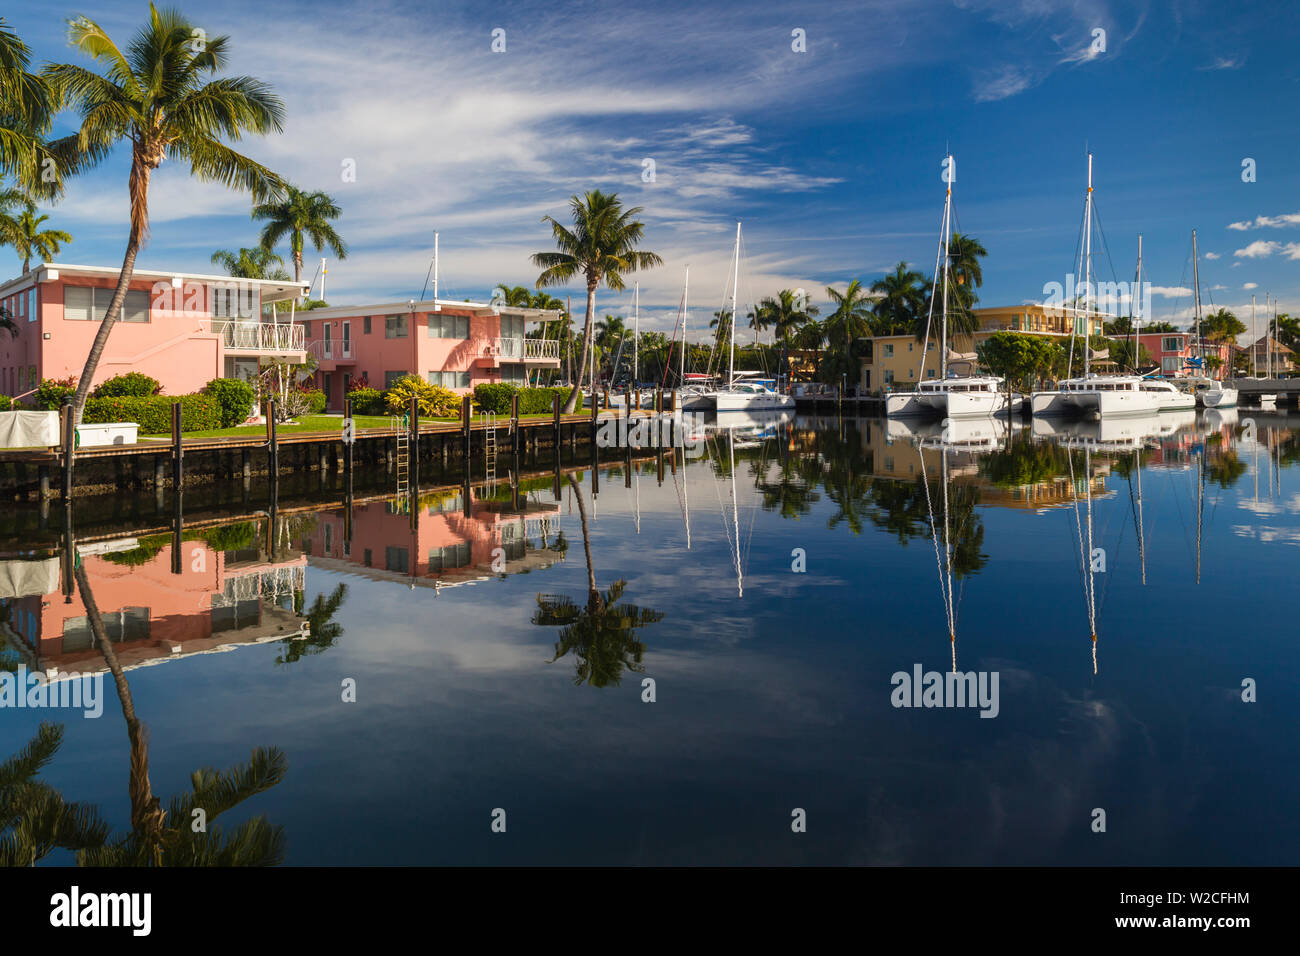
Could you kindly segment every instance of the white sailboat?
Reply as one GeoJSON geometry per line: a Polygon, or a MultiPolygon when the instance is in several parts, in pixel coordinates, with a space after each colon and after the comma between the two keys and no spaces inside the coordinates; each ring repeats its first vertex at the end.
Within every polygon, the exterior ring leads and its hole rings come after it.
{"type": "MultiPolygon", "coordinates": [[[[889,394],[886,398],[886,416],[890,418],[915,417],[940,418],[982,418],[1007,413],[1009,400],[1002,388],[1003,378],[987,375],[957,376],[948,372],[947,306],[950,271],[950,245],[952,218],[952,187],[950,174],[947,183],[940,239],[921,361],[922,371],[929,348],[929,338],[936,294],[942,283],[941,314],[940,372],[938,380],[920,382],[915,390],[889,394]]],[[[954,165],[953,157],[949,154],[945,168],[951,170],[954,165]]]]}
{"type": "Polygon", "coordinates": [[[715,409],[719,414],[769,409],[793,409],[795,405],[793,397],[776,391],[765,383],[749,377],[757,373],[739,373],[735,372],[735,332],[738,315],[737,307],[740,254],[741,225],[737,223],[731,295],[731,310],[729,324],[729,358],[727,384],[721,388],[704,387],[683,395],[682,407],[690,409],[715,409]]]}
{"type": "Polygon", "coordinates": [[[1201,373],[1185,377],[1184,382],[1195,401],[1196,405],[1207,408],[1224,408],[1236,406],[1238,398],[1238,390],[1227,386],[1221,381],[1210,377],[1206,372],[1203,340],[1201,336],[1201,301],[1199,281],[1197,240],[1195,230],[1192,232],[1192,245],[1194,284],[1195,329],[1198,354],[1196,362],[1201,373]]]}
{"type": "Polygon", "coordinates": [[[1097,375],[1089,371],[1092,356],[1089,341],[1089,326],[1093,313],[1091,258],[1091,238],[1093,214],[1092,155],[1088,153],[1087,191],[1085,195],[1083,260],[1084,264],[1084,333],[1085,367],[1083,376],[1066,379],[1058,383],[1058,389],[1033,393],[1031,397],[1031,411],[1034,416],[1053,415],[1070,415],[1091,418],[1130,415],[1144,415],[1161,410],[1175,400],[1169,396],[1173,386],[1137,375],[1097,375]]]}

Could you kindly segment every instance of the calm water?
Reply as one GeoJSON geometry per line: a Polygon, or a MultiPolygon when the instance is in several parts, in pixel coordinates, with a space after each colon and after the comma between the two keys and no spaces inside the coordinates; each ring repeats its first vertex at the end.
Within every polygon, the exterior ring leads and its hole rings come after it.
{"type": "MultiPolygon", "coordinates": [[[[199,767],[231,768],[259,747],[279,747],[288,763],[283,779],[220,817],[227,830],[257,815],[283,828],[285,864],[662,864],[673,863],[1028,864],[1296,864],[1300,848],[1292,811],[1300,798],[1300,688],[1293,603],[1300,534],[1296,420],[1247,410],[1116,425],[1023,429],[906,429],[876,421],[800,420],[721,431],[657,460],[591,469],[524,478],[515,501],[502,462],[495,483],[418,498],[357,501],[349,528],[338,506],[242,515],[221,530],[187,528],[177,557],[169,533],[81,536],[79,563],[126,676],[153,792],[166,807],[199,767]],[[983,720],[978,709],[893,707],[893,673],[953,669],[998,674],[998,716],[983,720]],[[1092,832],[1094,807],[1106,811],[1106,833],[1092,832]],[[794,809],[806,811],[806,833],[791,832],[794,809]],[[1257,702],[1242,702],[1244,679],[1255,680],[1257,702]],[[506,833],[491,832],[495,809],[505,810],[506,833]]],[[[65,586],[59,550],[1,540],[5,666],[104,671],[80,588],[65,586]]],[[[45,718],[65,724],[64,742],[40,776],[67,799],[93,804],[118,836],[129,830],[132,743],[111,678],[102,718],[31,708],[0,710],[0,755],[18,753],[45,718]]]]}

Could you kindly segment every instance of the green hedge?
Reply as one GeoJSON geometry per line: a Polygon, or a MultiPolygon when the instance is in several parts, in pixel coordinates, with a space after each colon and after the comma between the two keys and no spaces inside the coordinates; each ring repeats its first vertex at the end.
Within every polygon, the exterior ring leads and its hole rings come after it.
{"type": "Polygon", "coordinates": [[[240,379],[218,378],[208,382],[203,389],[203,393],[214,398],[219,404],[221,411],[221,428],[233,427],[243,424],[249,417],[256,399],[255,391],[249,383],[240,379]]]}
{"type": "Polygon", "coordinates": [[[474,405],[481,411],[494,413],[498,415],[505,415],[510,413],[513,396],[519,392],[518,386],[508,383],[480,383],[474,387],[473,392],[474,405]]]}
{"type": "Polygon", "coordinates": [[[319,414],[324,412],[326,407],[326,397],[323,391],[319,389],[300,389],[308,401],[308,414],[319,414]]]}
{"type": "Polygon", "coordinates": [[[10,396],[0,395],[0,411],[8,411],[12,409],[13,405],[13,401],[10,396]]]}
{"type": "Polygon", "coordinates": [[[353,402],[353,415],[382,415],[386,414],[383,392],[377,389],[368,387],[361,387],[350,390],[347,397],[353,402]]]}
{"type": "Polygon", "coordinates": [[[222,427],[222,406],[216,397],[198,394],[177,397],[164,396],[91,398],[87,401],[82,420],[83,424],[93,424],[117,422],[137,422],[141,434],[166,434],[171,432],[171,405],[179,400],[182,408],[181,431],[214,430],[222,427]]]}
{"type": "MultiPolygon", "coordinates": [[[[520,415],[551,413],[553,408],[553,394],[560,394],[561,408],[571,389],[562,386],[558,387],[524,388],[519,391],[520,399],[520,415]]],[[[583,398],[581,394],[574,410],[581,410],[583,406],[583,398]]]]}
{"type": "Polygon", "coordinates": [[[101,383],[92,390],[92,397],[145,397],[161,394],[162,388],[158,380],[139,372],[129,372],[112,377],[101,383]]]}

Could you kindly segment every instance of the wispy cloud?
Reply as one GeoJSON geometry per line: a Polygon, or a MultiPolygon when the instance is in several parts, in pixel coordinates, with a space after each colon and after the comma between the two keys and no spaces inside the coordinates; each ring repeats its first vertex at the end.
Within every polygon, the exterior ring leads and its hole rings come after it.
{"type": "Polygon", "coordinates": [[[1300,226],[1300,212],[1288,214],[1284,214],[1277,216],[1269,216],[1259,215],[1253,220],[1246,220],[1230,223],[1226,228],[1237,231],[1246,231],[1251,229],[1270,228],[1279,228],[1289,226],[1300,226]]]}

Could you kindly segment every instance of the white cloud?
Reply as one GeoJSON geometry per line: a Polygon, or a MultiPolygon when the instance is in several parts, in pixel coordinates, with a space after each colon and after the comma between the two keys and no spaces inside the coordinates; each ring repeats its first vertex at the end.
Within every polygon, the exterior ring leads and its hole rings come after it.
{"type": "Polygon", "coordinates": [[[1258,284],[1253,282],[1248,282],[1243,284],[1242,288],[1245,290],[1252,290],[1258,288],[1258,284]]]}
{"type": "Polygon", "coordinates": [[[1150,290],[1152,295],[1164,298],[1179,298],[1192,295],[1192,289],[1185,287],[1174,287],[1156,286],[1152,285],[1150,290]]]}
{"type": "Polygon", "coordinates": [[[1210,64],[1198,67],[1198,70],[1205,71],[1232,70],[1239,69],[1244,63],[1244,58],[1229,56],[1216,56],[1210,64]]]}
{"type": "Polygon", "coordinates": [[[1258,215],[1254,220],[1244,220],[1231,223],[1227,226],[1228,230],[1245,231],[1252,229],[1269,228],[1280,228],[1290,226],[1300,226],[1300,212],[1273,216],[1258,215]]]}
{"type": "Polygon", "coordinates": [[[1256,240],[1245,247],[1237,250],[1233,253],[1234,257],[1243,258],[1265,258],[1282,248],[1281,244],[1274,241],[1256,240]]]}
{"type": "Polygon", "coordinates": [[[1221,258],[1221,254],[1210,252],[1205,252],[1204,257],[1208,260],[1216,260],[1221,258]]]}

